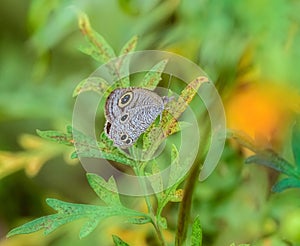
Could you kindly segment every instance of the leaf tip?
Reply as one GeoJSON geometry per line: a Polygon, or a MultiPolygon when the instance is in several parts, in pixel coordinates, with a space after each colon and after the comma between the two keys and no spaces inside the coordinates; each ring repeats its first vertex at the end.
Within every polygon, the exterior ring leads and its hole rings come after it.
{"type": "Polygon", "coordinates": [[[86,13],[82,12],[81,11],[78,15],[78,22],[79,28],[83,33],[84,34],[85,34],[91,30],[91,28],[90,24],[89,19],[86,13]]]}
{"type": "Polygon", "coordinates": [[[38,136],[41,136],[42,135],[42,131],[38,129],[36,129],[36,132],[38,136]]]}

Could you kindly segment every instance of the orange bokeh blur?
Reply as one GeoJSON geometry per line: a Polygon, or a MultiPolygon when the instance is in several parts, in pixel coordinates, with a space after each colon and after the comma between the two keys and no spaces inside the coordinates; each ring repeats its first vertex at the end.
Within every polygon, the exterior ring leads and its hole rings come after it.
{"type": "Polygon", "coordinates": [[[299,112],[300,99],[296,92],[285,86],[274,83],[266,82],[264,83],[248,83],[241,86],[233,92],[225,104],[225,108],[227,119],[228,128],[245,132],[247,134],[263,145],[270,144],[274,147],[281,143],[285,136],[289,127],[291,126],[293,117],[293,112],[299,112]]]}

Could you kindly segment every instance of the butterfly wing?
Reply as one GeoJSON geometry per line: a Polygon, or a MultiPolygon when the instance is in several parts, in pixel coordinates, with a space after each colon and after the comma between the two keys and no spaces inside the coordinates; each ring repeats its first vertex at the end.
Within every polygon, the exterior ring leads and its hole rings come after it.
{"type": "Polygon", "coordinates": [[[105,130],[109,138],[113,140],[115,146],[119,146],[121,148],[127,148],[134,144],[142,133],[146,131],[146,130],[162,112],[164,108],[164,103],[162,98],[155,93],[146,89],[136,88],[132,88],[128,89],[118,89],[113,92],[108,99],[106,105],[106,115],[107,121],[105,126],[105,130]]]}

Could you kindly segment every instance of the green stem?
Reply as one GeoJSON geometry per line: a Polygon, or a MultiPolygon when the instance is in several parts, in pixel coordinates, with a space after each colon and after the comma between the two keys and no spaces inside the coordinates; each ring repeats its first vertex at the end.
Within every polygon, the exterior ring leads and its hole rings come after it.
{"type": "MultiPolygon", "coordinates": [[[[154,210],[149,196],[146,194],[144,196],[144,197],[152,223],[152,224],[154,227],[158,237],[159,241],[162,246],[164,246],[167,244],[166,243],[163,236],[161,228],[159,224],[154,210]]],[[[134,167],[134,171],[139,180],[141,186],[144,192],[146,193],[147,192],[147,185],[144,179],[145,175],[145,167],[147,163],[145,162],[136,162],[136,164],[134,167]]]]}
{"type": "Polygon", "coordinates": [[[159,240],[162,246],[166,246],[166,243],[162,233],[162,231],[158,223],[157,222],[156,218],[155,221],[154,220],[153,225],[155,229],[159,240]]]}

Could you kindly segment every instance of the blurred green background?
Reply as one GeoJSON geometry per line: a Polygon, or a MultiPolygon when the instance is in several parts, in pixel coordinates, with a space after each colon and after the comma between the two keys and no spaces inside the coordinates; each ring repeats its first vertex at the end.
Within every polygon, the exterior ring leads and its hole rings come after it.
{"type": "MultiPolygon", "coordinates": [[[[85,203],[95,203],[96,197],[88,186],[82,166],[69,158],[72,149],[48,142],[36,136],[36,129],[46,130],[51,129],[63,130],[71,121],[74,100],[71,95],[78,82],[87,77],[100,65],[79,51],[79,47],[86,44],[77,24],[77,10],[84,11],[89,17],[92,25],[111,45],[118,52],[126,41],[134,35],[139,35],[138,50],[149,49],[165,50],[182,55],[200,65],[215,83],[224,101],[228,123],[228,127],[243,131],[255,138],[259,144],[270,146],[287,158],[291,160],[290,141],[290,129],[300,109],[299,91],[300,87],[300,0],[154,0],[150,1],[136,0],[85,0],[79,1],[63,0],[2,0],[0,11],[1,24],[0,57],[0,228],[0,246],[19,245],[112,245],[111,234],[116,234],[132,245],[153,245],[153,231],[151,226],[127,226],[115,220],[103,223],[86,239],[78,240],[79,224],[73,223],[46,237],[41,232],[4,239],[8,230],[29,220],[52,212],[44,203],[46,197],[59,198],[66,201],[85,203]]],[[[279,194],[270,193],[270,189],[278,177],[276,173],[256,165],[244,166],[243,159],[248,153],[231,142],[227,142],[221,162],[213,174],[204,182],[199,184],[195,195],[193,213],[200,215],[204,236],[204,245],[228,245],[233,242],[255,245],[300,245],[300,191],[294,188],[279,194]]],[[[170,204],[165,211],[170,226],[165,235],[168,241],[172,242],[176,225],[178,204],[170,204]]]]}

